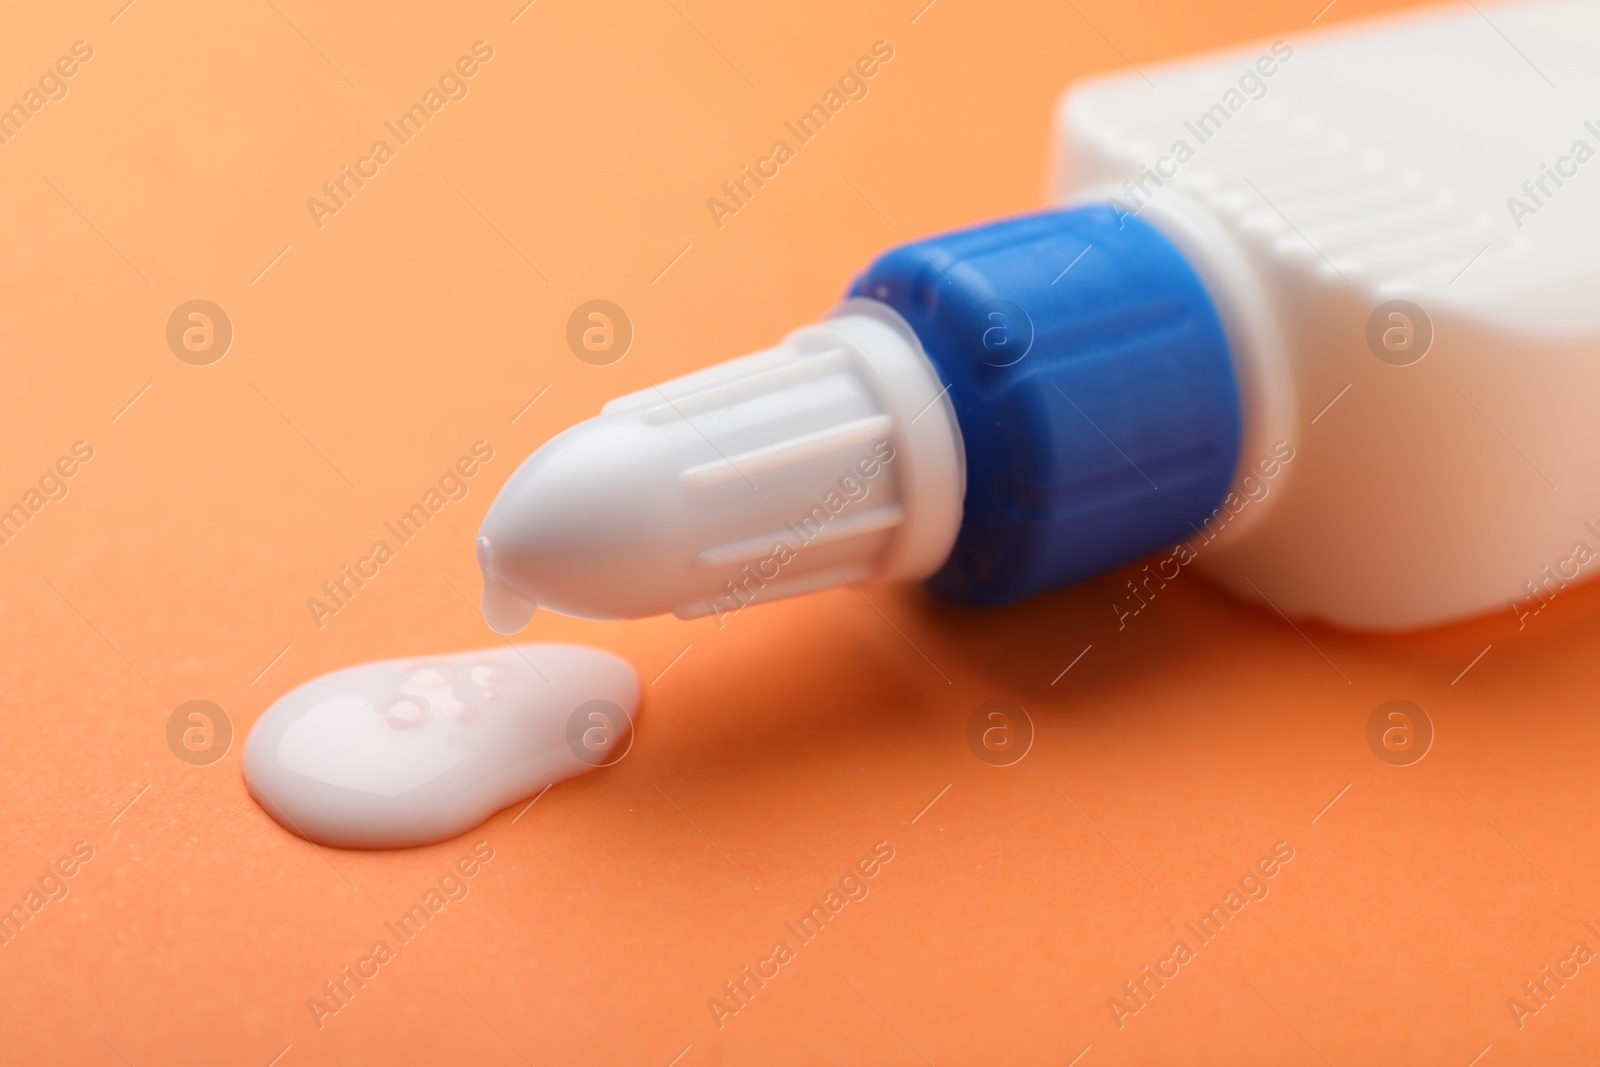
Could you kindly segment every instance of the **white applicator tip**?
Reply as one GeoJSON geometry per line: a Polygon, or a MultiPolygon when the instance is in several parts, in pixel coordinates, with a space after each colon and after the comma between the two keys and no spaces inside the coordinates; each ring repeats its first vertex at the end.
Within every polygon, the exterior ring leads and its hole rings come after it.
{"type": "Polygon", "coordinates": [[[550,439],[515,471],[498,493],[480,528],[479,561],[485,575],[483,611],[490,624],[505,634],[523,627],[537,604],[556,613],[590,619],[640,618],[671,612],[685,619],[726,613],[753,604],[854,581],[924,579],[947,559],[960,526],[964,488],[963,452],[954,410],[914,331],[892,309],[870,300],[854,300],[825,322],[798,330],[778,346],[613,400],[601,414],[550,439]]]}

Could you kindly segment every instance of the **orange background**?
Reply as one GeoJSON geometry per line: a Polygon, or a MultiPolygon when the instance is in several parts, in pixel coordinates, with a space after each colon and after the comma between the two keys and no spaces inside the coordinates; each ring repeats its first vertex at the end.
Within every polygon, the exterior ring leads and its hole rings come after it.
{"type": "MultiPolygon", "coordinates": [[[[16,1063],[632,1063],[924,1063],[1422,1062],[1547,1063],[1600,1053],[1600,967],[1586,967],[1519,1032],[1505,1001],[1600,922],[1592,700],[1600,592],[1570,590],[1519,633],[1509,613],[1425,635],[1382,639],[1303,627],[1185,578],[1120,634],[1112,623],[1118,575],[992,613],[953,608],[910,588],[836,591],[713,620],[597,624],[539,614],[525,638],[590,642],[627,655],[650,686],[631,756],[437,847],[375,854],[320,850],[280,829],[247,797],[238,768],[244,732],[279,694],[319,673],[361,661],[493,645],[477,613],[472,536],[496,489],[526,453],[610,397],[767,344],[831,307],[853,271],[893,242],[1038,204],[1052,101],[1077,76],[1259,37],[1304,35],[1318,3],[1001,4],[824,2],[718,6],[699,0],[392,5],[253,0],[237,5],[107,0],[11,11],[0,44],[0,99],[15,99],[80,38],[96,55],[0,154],[0,352],[0,503],[15,501],[78,439],[96,454],[0,554],[5,729],[0,903],[9,906],[80,839],[96,855],[0,954],[0,1057],[16,1063]],[[304,604],[478,438],[497,452],[470,489],[321,630],[304,604]],[[720,231],[703,204],[881,38],[896,55],[836,120],[720,231]],[[496,50],[469,88],[319,230],[304,204],[480,38],[496,50]],[[896,850],[871,887],[719,1031],[705,1005],[878,840],[896,850]],[[1105,1005],[1279,840],[1296,849],[1271,886],[1119,1031],[1105,1005]],[[454,902],[319,1031],[306,1004],[477,841],[496,855],[454,902]],[[1366,748],[1367,716],[1392,697],[1420,703],[1438,729],[1433,750],[1415,767],[1389,767],[1366,748]],[[626,307],[638,334],[626,359],[605,368],[579,362],[563,341],[571,309],[595,297],[626,307]],[[991,768],[966,748],[968,715],[996,698],[1026,707],[1038,736],[1020,764],[991,768]],[[195,297],[222,305],[237,334],[220,363],[191,367],[166,348],[167,316],[195,297]],[[166,747],[168,714],[191,698],[221,704],[237,732],[219,763],[189,767],[166,747]]],[[[1320,26],[1388,5],[1340,0],[1320,26]]]]}

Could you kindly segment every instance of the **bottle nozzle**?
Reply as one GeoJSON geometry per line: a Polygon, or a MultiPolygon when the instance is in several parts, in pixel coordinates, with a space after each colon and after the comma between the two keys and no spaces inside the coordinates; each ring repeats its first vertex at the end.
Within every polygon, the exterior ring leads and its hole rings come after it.
{"type": "Polygon", "coordinates": [[[960,435],[949,399],[915,335],[895,311],[873,300],[852,300],[822,324],[803,328],[773,348],[614,400],[597,416],[553,438],[524,462],[504,486],[484,521],[478,543],[485,619],[504,634],[523,628],[538,604],[563,614],[592,618],[634,618],[670,612],[684,618],[725,614],[755,603],[867,579],[922,579],[944,563],[960,525],[964,472],[960,435]]]}

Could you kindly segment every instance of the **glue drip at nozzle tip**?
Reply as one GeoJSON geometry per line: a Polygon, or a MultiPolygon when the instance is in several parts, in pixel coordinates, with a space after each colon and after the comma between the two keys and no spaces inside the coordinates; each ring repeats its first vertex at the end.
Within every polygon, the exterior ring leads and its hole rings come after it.
{"type": "Polygon", "coordinates": [[[479,536],[476,543],[478,561],[483,578],[481,598],[481,611],[486,621],[493,630],[503,635],[513,635],[526,628],[537,608],[536,603],[515,590],[496,573],[493,545],[487,536],[479,536]]]}

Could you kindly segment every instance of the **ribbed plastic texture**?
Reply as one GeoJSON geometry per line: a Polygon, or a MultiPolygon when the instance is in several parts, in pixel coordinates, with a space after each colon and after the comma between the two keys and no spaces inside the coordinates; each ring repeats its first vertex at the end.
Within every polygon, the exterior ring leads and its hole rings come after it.
{"type": "Polygon", "coordinates": [[[873,578],[925,579],[946,558],[960,520],[961,446],[947,399],[912,330],[882,305],[855,301],[826,322],[800,329],[776,347],[613,400],[600,416],[575,426],[544,445],[513,474],[485,517],[479,540],[485,617],[502,633],[521,630],[537,605],[580,618],[631,618],[671,612],[683,618],[734,613],[751,604],[873,578]]]}
{"type": "Polygon", "coordinates": [[[963,522],[953,553],[928,584],[948,599],[980,604],[1005,604],[1115,567],[1191,535],[1224,495],[1236,472],[1241,438],[1240,395],[1223,328],[1210,298],[1185,259],[1154,227],[1101,206],[1004,221],[904,246],[878,259],[853,285],[852,295],[885,301],[910,323],[950,392],[964,443],[968,478],[963,522]]]}

